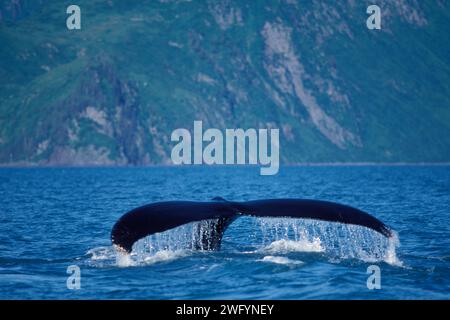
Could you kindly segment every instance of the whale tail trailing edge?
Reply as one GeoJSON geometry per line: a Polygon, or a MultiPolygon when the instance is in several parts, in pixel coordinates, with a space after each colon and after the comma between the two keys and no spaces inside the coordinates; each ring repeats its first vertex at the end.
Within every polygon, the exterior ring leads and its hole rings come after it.
{"type": "Polygon", "coordinates": [[[198,249],[213,250],[220,249],[222,236],[228,226],[237,216],[237,211],[228,204],[224,199],[220,199],[210,202],[177,201],[161,202],[154,203],[133,209],[122,216],[114,225],[111,234],[112,243],[120,250],[130,253],[135,242],[146,236],[165,231],[192,222],[206,221],[196,227],[196,237],[200,242],[193,247],[198,249]]]}
{"type": "Polygon", "coordinates": [[[240,203],[234,203],[234,207],[243,214],[258,217],[286,217],[318,220],[322,221],[333,222],[363,226],[373,230],[387,237],[392,237],[392,231],[382,222],[364,211],[342,204],[326,201],[303,199],[273,199],[269,200],[263,200],[251,201],[240,203]]]}
{"type": "Polygon", "coordinates": [[[388,237],[392,236],[391,230],[383,223],[374,217],[356,208],[336,203],[324,201],[299,199],[283,199],[261,200],[242,202],[231,202],[217,196],[210,202],[176,201],[155,203],[134,209],[122,216],[113,227],[111,234],[112,243],[121,250],[130,253],[135,242],[144,237],[156,233],[161,232],[192,222],[205,221],[196,225],[196,241],[193,249],[210,250],[220,250],[221,241],[224,233],[228,226],[240,215],[248,215],[258,217],[285,217],[311,219],[357,225],[369,228],[388,237]]]}

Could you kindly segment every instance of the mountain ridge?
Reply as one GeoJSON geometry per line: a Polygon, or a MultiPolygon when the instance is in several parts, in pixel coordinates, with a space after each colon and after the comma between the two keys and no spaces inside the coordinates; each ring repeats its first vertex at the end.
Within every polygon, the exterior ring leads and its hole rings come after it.
{"type": "Polygon", "coordinates": [[[0,50],[0,164],[7,165],[134,165],[170,164],[171,132],[178,128],[192,128],[193,121],[202,120],[208,128],[280,128],[280,159],[284,164],[344,162],[450,162],[450,83],[449,4],[444,1],[421,3],[417,1],[378,1],[382,12],[382,30],[368,30],[365,25],[369,2],[347,0],[332,4],[321,1],[277,1],[242,3],[238,1],[204,2],[156,1],[78,1],[82,11],[82,30],[68,31],[65,27],[67,1],[52,3],[24,1],[4,1],[0,8],[0,38],[9,48],[0,50]]]}

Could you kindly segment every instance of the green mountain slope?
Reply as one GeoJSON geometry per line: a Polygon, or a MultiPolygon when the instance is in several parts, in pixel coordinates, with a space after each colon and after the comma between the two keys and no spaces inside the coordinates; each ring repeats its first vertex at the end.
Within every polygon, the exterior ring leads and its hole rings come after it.
{"type": "Polygon", "coordinates": [[[5,0],[0,6],[0,164],[78,165],[170,163],[171,132],[177,128],[192,128],[193,120],[203,120],[204,127],[227,128],[280,128],[280,156],[283,163],[320,162],[449,162],[450,157],[450,3],[445,1],[376,1],[382,10],[382,30],[368,30],[366,8],[374,1],[144,1],[94,0],[77,2],[82,12],[82,30],[68,31],[65,24],[68,1],[31,1],[5,0]]]}

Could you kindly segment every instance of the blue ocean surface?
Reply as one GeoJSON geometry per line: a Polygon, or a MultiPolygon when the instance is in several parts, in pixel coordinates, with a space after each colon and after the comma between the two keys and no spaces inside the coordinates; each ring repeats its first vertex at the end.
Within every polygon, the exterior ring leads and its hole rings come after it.
{"type": "Polygon", "coordinates": [[[450,166],[300,166],[281,168],[276,176],[260,176],[257,167],[158,167],[136,168],[2,168],[0,172],[0,299],[450,299],[450,166]],[[192,239],[192,223],[136,242],[132,255],[128,258],[117,254],[109,241],[111,228],[120,216],[132,208],[155,201],[176,200],[209,200],[217,195],[229,200],[246,200],[270,198],[308,198],[334,201],[354,206],[372,214],[396,231],[399,239],[389,240],[366,228],[330,223],[283,218],[262,218],[240,217],[225,232],[221,250],[217,252],[190,251],[189,244],[192,239]],[[80,289],[68,289],[68,266],[78,266],[80,270],[80,289]],[[380,289],[369,289],[367,283],[374,265],[380,268],[380,289]]]}

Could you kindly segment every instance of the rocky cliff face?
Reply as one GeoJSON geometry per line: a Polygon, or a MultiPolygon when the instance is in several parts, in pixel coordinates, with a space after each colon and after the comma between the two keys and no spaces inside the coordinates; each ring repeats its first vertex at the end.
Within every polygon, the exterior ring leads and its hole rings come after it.
{"type": "Polygon", "coordinates": [[[450,27],[450,5],[447,1],[424,2],[415,0],[377,1],[382,13],[382,30],[367,30],[366,25],[368,1],[252,1],[77,1],[82,11],[82,30],[68,31],[65,26],[67,4],[41,1],[7,0],[0,4],[0,117],[0,164],[113,165],[170,163],[170,134],[176,127],[192,128],[193,120],[203,120],[205,126],[220,128],[280,128],[281,158],[284,163],[368,161],[399,162],[433,162],[450,161],[450,45],[448,38],[450,27]]]}

